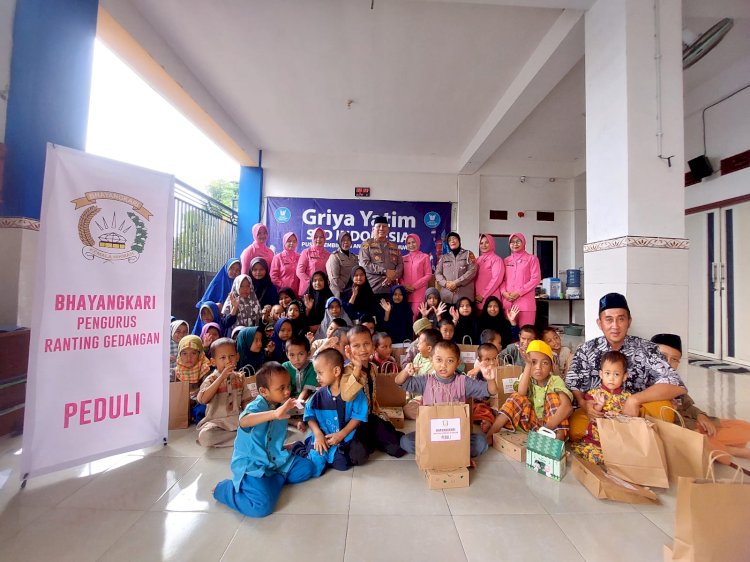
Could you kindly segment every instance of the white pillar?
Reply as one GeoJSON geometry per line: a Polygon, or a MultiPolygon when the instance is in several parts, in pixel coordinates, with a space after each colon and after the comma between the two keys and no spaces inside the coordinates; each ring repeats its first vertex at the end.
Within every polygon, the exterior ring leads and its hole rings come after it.
{"type": "Polygon", "coordinates": [[[463,248],[470,250],[477,256],[479,255],[478,243],[480,234],[479,230],[480,220],[480,174],[476,173],[471,175],[458,175],[458,203],[457,224],[454,228],[460,234],[463,248]]]}
{"type": "Polygon", "coordinates": [[[681,34],[682,21],[680,0],[598,0],[586,14],[586,171],[587,243],[584,249],[584,287],[587,340],[601,334],[595,323],[599,298],[609,292],[620,292],[627,297],[633,318],[631,334],[647,338],[658,332],[678,333],[687,341],[688,298],[687,283],[688,256],[684,217],[683,97],[682,89],[681,34]],[[660,156],[671,157],[671,168],[660,156]]]}

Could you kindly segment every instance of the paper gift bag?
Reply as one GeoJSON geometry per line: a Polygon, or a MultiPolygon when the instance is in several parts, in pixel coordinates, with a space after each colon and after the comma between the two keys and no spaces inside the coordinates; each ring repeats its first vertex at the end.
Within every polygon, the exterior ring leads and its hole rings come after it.
{"type": "Polygon", "coordinates": [[[190,383],[186,382],[178,381],[169,383],[169,416],[168,429],[184,429],[188,427],[189,423],[190,394],[190,383]]]}
{"type": "Polygon", "coordinates": [[[514,385],[518,380],[523,371],[523,367],[510,364],[502,364],[497,367],[495,380],[498,388],[497,403],[501,406],[514,391],[514,385]]]}
{"type": "Polygon", "coordinates": [[[617,416],[617,417],[597,419],[599,433],[605,464],[609,473],[635,484],[665,488],[669,488],[666,458],[662,442],[652,421],[637,417],[617,416]]]}
{"type": "MultiPolygon", "coordinates": [[[[460,344],[458,345],[460,352],[460,362],[465,364],[465,371],[469,371],[474,367],[476,360],[476,350],[478,349],[478,345],[464,344],[460,344]]],[[[468,339],[469,342],[471,338],[467,336],[463,339],[468,339]]]]}
{"type": "Polygon", "coordinates": [[[380,373],[376,375],[376,382],[375,387],[376,391],[375,398],[379,407],[403,407],[406,403],[406,392],[402,387],[395,383],[395,375],[380,373]]]}
{"type": "Polygon", "coordinates": [[[680,477],[700,478],[704,476],[708,468],[709,447],[707,437],[700,433],[686,428],[681,415],[675,411],[677,418],[683,425],[679,425],[648,416],[646,419],[653,422],[663,443],[667,463],[669,478],[674,482],[680,477]]]}
{"type": "Polygon", "coordinates": [[[748,536],[747,525],[750,518],[750,482],[744,482],[742,472],[739,468],[733,480],[716,480],[713,475],[713,470],[709,467],[709,477],[704,479],[679,477],[677,489],[675,531],[671,560],[682,562],[699,562],[713,560],[724,562],[737,562],[750,560],[750,540],[748,536]]]}
{"type": "Polygon", "coordinates": [[[470,462],[470,412],[468,404],[440,404],[429,406],[421,406],[417,417],[416,428],[416,462],[420,469],[451,469],[469,466],[470,462]]]}
{"type": "Polygon", "coordinates": [[[586,489],[596,498],[634,504],[658,504],[659,500],[654,492],[648,489],[625,481],[613,475],[609,474],[599,465],[585,461],[573,454],[571,462],[571,471],[586,489]]]}

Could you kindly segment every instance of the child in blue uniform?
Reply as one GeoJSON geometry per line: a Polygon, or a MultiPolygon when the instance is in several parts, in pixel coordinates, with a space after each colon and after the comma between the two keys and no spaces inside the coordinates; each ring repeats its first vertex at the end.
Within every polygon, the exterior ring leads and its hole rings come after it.
{"type": "Polygon", "coordinates": [[[273,512],[283,485],[287,483],[294,484],[306,481],[316,474],[316,467],[310,460],[292,454],[284,448],[289,411],[295,407],[295,401],[291,396],[290,375],[278,362],[268,362],[257,372],[257,384],[260,394],[241,414],[231,463],[232,479],[221,481],[216,487],[213,494],[215,499],[249,517],[265,517],[273,512]]]}
{"type": "Polygon", "coordinates": [[[317,467],[316,477],[322,473],[327,464],[337,470],[345,471],[354,465],[360,465],[367,461],[367,455],[350,449],[350,444],[359,425],[368,421],[368,403],[363,390],[359,391],[351,401],[345,402],[341,396],[341,379],[344,368],[344,358],[338,350],[330,348],[320,351],[314,361],[314,367],[321,387],[305,405],[304,419],[314,434],[305,441],[305,454],[317,467]]]}

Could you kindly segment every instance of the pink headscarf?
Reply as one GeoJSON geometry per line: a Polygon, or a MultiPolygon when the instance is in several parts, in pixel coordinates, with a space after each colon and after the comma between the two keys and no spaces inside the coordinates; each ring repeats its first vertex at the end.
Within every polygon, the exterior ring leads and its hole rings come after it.
{"type": "Polygon", "coordinates": [[[268,232],[267,229],[263,223],[256,223],[252,228],[252,233],[254,241],[251,245],[256,248],[263,248],[267,247],[265,243],[260,243],[258,240],[258,233],[261,228],[266,228],[266,232],[268,232]]]}
{"type": "Polygon", "coordinates": [[[408,238],[414,238],[416,241],[416,248],[413,252],[417,252],[421,251],[421,240],[419,236],[415,233],[412,233],[408,234],[407,239],[408,241],[408,238]]]}
{"type": "Polygon", "coordinates": [[[483,262],[487,260],[490,256],[495,254],[495,241],[491,234],[481,233],[479,238],[480,242],[482,237],[486,238],[488,242],[490,247],[488,251],[484,253],[480,253],[479,257],[477,259],[477,267],[483,262]]]}
{"type": "Polygon", "coordinates": [[[528,253],[526,250],[526,246],[527,242],[525,236],[519,232],[517,232],[512,234],[509,238],[509,242],[515,237],[519,238],[521,241],[523,246],[522,249],[515,252],[513,252],[513,254],[517,254],[519,256],[528,253]]]}
{"type": "Polygon", "coordinates": [[[282,250],[280,253],[290,257],[297,254],[296,250],[299,242],[298,238],[294,232],[288,232],[283,236],[282,243],[282,250]],[[287,250],[286,247],[287,242],[292,235],[297,239],[297,243],[292,250],[287,250]]]}

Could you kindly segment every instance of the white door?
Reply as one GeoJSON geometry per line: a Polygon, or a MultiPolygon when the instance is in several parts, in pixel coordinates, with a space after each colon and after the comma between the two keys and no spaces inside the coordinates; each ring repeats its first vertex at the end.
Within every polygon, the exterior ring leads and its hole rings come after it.
{"type": "Polygon", "coordinates": [[[744,291],[750,276],[750,203],[743,203],[738,205],[691,214],[686,217],[686,233],[690,240],[689,261],[689,351],[696,354],[750,365],[750,325],[745,320],[750,312],[750,300],[744,291]]]}
{"type": "Polygon", "coordinates": [[[721,354],[721,285],[718,281],[720,252],[719,221],[719,210],[711,210],[686,216],[686,234],[690,241],[689,258],[689,336],[688,349],[692,352],[703,356],[719,358],[721,354]]]}

